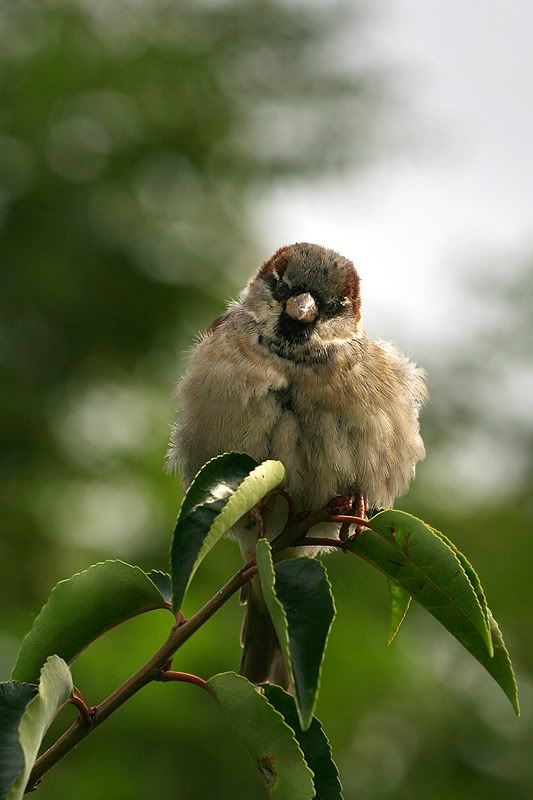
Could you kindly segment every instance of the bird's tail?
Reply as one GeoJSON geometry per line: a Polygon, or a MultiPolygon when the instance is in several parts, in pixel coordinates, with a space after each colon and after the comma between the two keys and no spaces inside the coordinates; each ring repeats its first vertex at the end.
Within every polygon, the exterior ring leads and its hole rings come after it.
{"type": "Polygon", "coordinates": [[[258,579],[254,578],[245,587],[241,599],[246,605],[246,609],[241,632],[241,643],[243,647],[243,652],[240,669],[240,673],[254,683],[259,684],[267,682],[276,684],[286,689],[290,689],[290,679],[283,658],[279,641],[263,598],[258,579]]]}

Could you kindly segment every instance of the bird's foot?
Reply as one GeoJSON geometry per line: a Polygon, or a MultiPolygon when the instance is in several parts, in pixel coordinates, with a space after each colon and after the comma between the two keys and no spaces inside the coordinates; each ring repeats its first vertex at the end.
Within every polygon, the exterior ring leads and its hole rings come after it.
{"type": "MultiPolygon", "coordinates": [[[[342,515],[344,514],[362,519],[366,519],[368,511],[368,501],[365,495],[359,491],[348,497],[336,498],[331,502],[340,501],[349,501],[348,511],[337,511],[335,515],[342,515]]],[[[350,530],[352,523],[346,521],[343,522],[339,531],[339,539],[346,542],[350,537],[350,530]]],[[[355,526],[354,536],[359,535],[365,527],[357,524],[355,526]]]]}
{"type": "Polygon", "coordinates": [[[335,496],[328,504],[327,509],[331,516],[346,515],[352,511],[353,505],[353,495],[348,495],[346,496],[335,496]]]}

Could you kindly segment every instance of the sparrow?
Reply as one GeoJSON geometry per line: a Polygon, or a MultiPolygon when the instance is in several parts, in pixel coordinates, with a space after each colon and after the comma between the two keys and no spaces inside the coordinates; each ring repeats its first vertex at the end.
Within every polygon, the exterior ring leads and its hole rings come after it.
{"type": "MultiPolygon", "coordinates": [[[[316,512],[337,497],[359,498],[362,511],[390,507],[407,489],[414,475],[416,463],[426,456],[419,428],[419,412],[427,397],[425,373],[389,342],[369,339],[364,330],[361,313],[360,278],[352,262],[335,251],[316,244],[298,243],[280,247],[257,271],[240,295],[195,343],[187,368],[177,387],[178,416],[171,435],[167,457],[168,469],[179,469],[185,490],[206,461],[227,451],[245,452],[259,462],[268,459],[280,460],[286,468],[285,487],[301,512],[316,512]]],[[[247,608],[242,635],[244,648],[240,672],[257,684],[268,681],[289,685],[277,638],[255,578],[248,586],[247,608]]],[[[254,558],[257,532],[253,519],[246,518],[237,523],[231,534],[239,543],[245,562],[254,558]]],[[[287,520],[286,504],[278,497],[265,515],[265,532],[270,541],[278,535],[287,520]]],[[[309,536],[336,538],[343,534],[340,524],[328,522],[312,527],[309,536]]]]}

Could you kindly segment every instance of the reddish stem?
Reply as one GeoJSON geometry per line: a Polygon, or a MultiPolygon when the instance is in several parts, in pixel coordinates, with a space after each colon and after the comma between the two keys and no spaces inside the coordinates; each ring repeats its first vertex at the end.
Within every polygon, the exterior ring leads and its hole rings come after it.
{"type": "Polygon", "coordinates": [[[163,682],[178,682],[189,683],[198,686],[204,690],[209,691],[208,685],[206,681],[198,676],[187,673],[167,670],[167,671],[160,672],[159,680],[163,682]]]}
{"type": "Polygon", "coordinates": [[[246,582],[253,578],[257,573],[257,564],[253,561],[247,564],[240,570],[240,574],[244,582],[246,582]]]}
{"type": "Polygon", "coordinates": [[[332,522],[343,523],[347,523],[351,525],[355,525],[366,528],[372,529],[372,527],[367,520],[360,517],[344,515],[334,515],[329,517],[327,521],[332,522]]]}
{"type": "Polygon", "coordinates": [[[88,725],[79,719],[44,753],[37,760],[30,775],[27,787],[27,792],[38,783],[43,775],[129,699],[151,681],[158,680],[164,667],[183,644],[212,617],[215,612],[256,573],[257,569],[252,561],[245,565],[195,614],[188,620],[174,629],[170,637],[164,644],[140,669],[97,706],[92,725],[88,725]]]}
{"type": "Polygon", "coordinates": [[[67,702],[77,708],[80,714],[80,718],[89,725],[92,725],[96,712],[96,706],[88,706],[85,701],[81,693],[74,687],[73,693],[67,702]]]}

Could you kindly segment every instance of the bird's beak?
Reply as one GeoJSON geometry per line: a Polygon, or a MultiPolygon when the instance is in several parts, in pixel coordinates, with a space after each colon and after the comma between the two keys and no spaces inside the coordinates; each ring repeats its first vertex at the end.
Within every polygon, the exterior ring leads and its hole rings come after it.
{"type": "Polygon", "coordinates": [[[286,313],[294,319],[300,322],[309,323],[314,321],[318,314],[318,309],[315,301],[310,293],[305,293],[292,297],[286,302],[286,313]]]}

